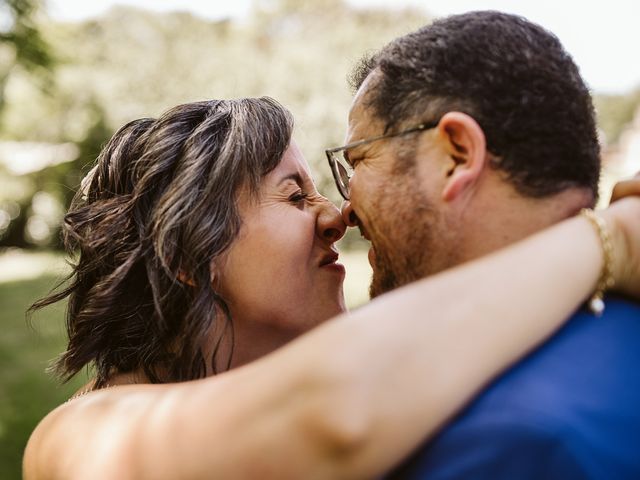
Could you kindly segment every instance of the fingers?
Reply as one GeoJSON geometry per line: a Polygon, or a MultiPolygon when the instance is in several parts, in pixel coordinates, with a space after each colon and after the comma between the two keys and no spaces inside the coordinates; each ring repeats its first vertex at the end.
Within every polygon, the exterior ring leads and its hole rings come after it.
{"type": "Polygon", "coordinates": [[[632,178],[627,180],[619,181],[614,187],[611,198],[611,202],[616,201],[624,197],[636,195],[636,196],[640,195],[640,172],[632,178]]]}

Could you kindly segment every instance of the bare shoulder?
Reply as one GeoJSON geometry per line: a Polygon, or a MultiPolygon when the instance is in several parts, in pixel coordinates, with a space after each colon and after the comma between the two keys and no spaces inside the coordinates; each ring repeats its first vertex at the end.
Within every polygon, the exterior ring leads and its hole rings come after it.
{"type": "Polygon", "coordinates": [[[132,388],[122,387],[91,393],[63,404],[48,414],[38,425],[32,434],[26,447],[23,462],[23,476],[25,480],[86,479],[117,478],[125,480],[133,477],[135,457],[144,452],[139,452],[135,440],[144,413],[148,412],[150,404],[158,399],[159,389],[146,386],[136,386],[132,388]]]}
{"type": "Polygon", "coordinates": [[[26,480],[35,480],[58,477],[57,473],[60,466],[55,456],[56,444],[64,444],[65,440],[64,429],[57,428],[60,424],[60,420],[64,415],[65,404],[51,412],[40,422],[32,433],[29,439],[24,453],[23,462],[23,478],[26,480]]]}
{"type": "MultiPolygon", "coordinates": [[[[91,415],[87,410],[87,403],[96,400],[88,397],[63,404],[48,414],[37,426],[31,435],[26,447],[23,462],[23,476],[25,480],[57,479],[67,478],[71,479],[78,478],[76,471],[80,471],[82,467],[82,462],[76,454],[84,444],[86,456],[82,458],[90,458],[92,448],[87,448],[86,432],[91,421],[91,415]]],[[[90,409],[95,411],[95,407],[90,409]]]]}

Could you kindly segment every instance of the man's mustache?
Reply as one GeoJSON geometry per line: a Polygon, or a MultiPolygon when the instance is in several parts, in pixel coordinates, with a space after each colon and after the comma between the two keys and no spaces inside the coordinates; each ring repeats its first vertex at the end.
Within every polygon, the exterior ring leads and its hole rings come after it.
{"type": "Polygon", "coordinates": [[[358,227],[361,236],[370,242],[371,242],[371,238],[367,232],[362,225],[360,221],[358,221],[358,227]]]}

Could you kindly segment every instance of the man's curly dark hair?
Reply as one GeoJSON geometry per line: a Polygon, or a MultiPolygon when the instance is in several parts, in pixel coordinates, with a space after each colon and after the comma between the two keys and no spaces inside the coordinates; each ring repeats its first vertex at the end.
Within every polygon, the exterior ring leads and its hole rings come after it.
{"type": "Polygon", "coordinates": [[[496,166],[506,173],[520,193],[534,197],[544,197],[571,187],[589,188],[596,199],[600,168],[600,150],[591,95],[571,57],[552,33],[522,17],[493,11],[481,11],[447,17],[392,41],[379,52],[362,60],[351,75],[351,85],[356,91],[368,76],[374,72],[364,100],[375,115],[385,123],[387,131],[415,122],[431,121],[452,110],[466,112],[477,121],[486,135],[488,149],[496,158],[496,166]]]}

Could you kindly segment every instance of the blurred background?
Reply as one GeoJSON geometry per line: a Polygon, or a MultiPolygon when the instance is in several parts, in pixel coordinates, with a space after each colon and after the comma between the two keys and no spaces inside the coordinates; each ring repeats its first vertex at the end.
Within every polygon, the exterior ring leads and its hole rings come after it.
{"type": "MultiPolygon", "coordinates": [[[[156,116],[174,104],[204,99],[270,95],[290,107],[297,121],[295,135],[313,169],[321,191],[335,201],[339,201],[322,149],[342,143],[351,96],[346,80],[351,66],[365,52],[377,49],[394,37],[408,32],[439,16],[475,9],[495,9],[521,14],[555,32],[577,62],[595,97],[603,147],[602,198],[606,198],[613,182],[640,169],[640,67],[635,50],[640,43],[640,7],[632,0],[582,2],[483,0],[386,1],[364,0],[317,0],[147,1],[0,0],[0,332],[0,479],[20,478],[20,459],[30,431],[45,413],[68,397],[85,379],[81,377],[62,387],[45,373],[48,362],[64,348],[64,305],[47,308],[27,323],[23,312],[37,298],[45,295],[67,272],[60,248],[60,221],[84,173],[88,171],[101,146],[119,126],[137,117],[156,116]]],[[[348,271],[345,294],[352,308],[366,301],[369,270],[366,251],[357,234],[349,234],[341,248],[348,271]]]]}

